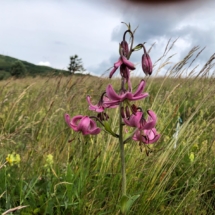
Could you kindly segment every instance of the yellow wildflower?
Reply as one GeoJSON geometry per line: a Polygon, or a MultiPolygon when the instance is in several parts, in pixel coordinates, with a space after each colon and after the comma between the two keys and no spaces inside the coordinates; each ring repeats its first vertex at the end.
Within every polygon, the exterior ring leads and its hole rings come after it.
{"type": "Polygon", "coordinates": [[[15,164],[19,166],[19,164],[21,160],[20,155],[15,153],[14,151],[12,154],[8,154],[6,158],[6,161],[12,166],[15,164]]]}

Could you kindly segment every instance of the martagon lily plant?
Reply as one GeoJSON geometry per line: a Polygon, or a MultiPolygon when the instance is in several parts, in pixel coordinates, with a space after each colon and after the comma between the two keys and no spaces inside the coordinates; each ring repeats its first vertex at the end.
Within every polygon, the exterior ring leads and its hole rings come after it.
{"type": "MultiPolygon", "coordinates": [[[[126,214],[135,200],[140,196],[138,195],[131,197],[127,196],[126,183],[125,153],[124,148],[125,144],[129,143],[133,140],[138,142],[140,146],[155,143],[160,137],[155,128],[157,120],[156,114],[151,110],[145,110],[141,107],[136,106],[133,102],[144,99],[144,98],[148,97],[148,93],[144,92],[144,89],[146,84],[145,80],[141,80],[137,89],[135,92],[133,92],[130,77],[131,70],[135,70],[135,67],[133,63],[129,61],[131,54],[135,51],[143,49],[143,53],[141,61],[143,71],[146,76],[152,74],[152,62],[150,57],[146,50],[144,44],[139,44],[133,48],[134,36],[134,32],[131,32],[130,25],[125,24],[129,29],[124,32],[123,39],[119,46],[119,59],[114,65],[112,70],[110,71],[109,78],[111,78],[118,69],[120,70],[121,80],[120,89],[116,92],[111,84],[106,87],[106,91],[102,93],[99,102],[95,105],[91,103],[91,97],[88,95],[86,99],[89,105],[89,110],[97,112],[97,116],[86,116],[80,115],[70,118],[69,114],[65,114],[65,120],[68,126],[76,132],[80,132],[84,135],[98,135],[102,130],[101,128],[119,140],[121,164],[122,182],[122,195],[120,203],[121,214],[126,214]],[[111,108],[118,108],[119,122],[118,133],[115,133],[111,128],[109,121],[109,117],[105,110],[111,108]],[[126,40],[126,34],[130,35],[131,42],[129,46],[126,40]],[[99,122],[100,127],[96,126],[99,122]]],[[[147,147],[145,147],[147,156],[148,154],[147,147]]]]}

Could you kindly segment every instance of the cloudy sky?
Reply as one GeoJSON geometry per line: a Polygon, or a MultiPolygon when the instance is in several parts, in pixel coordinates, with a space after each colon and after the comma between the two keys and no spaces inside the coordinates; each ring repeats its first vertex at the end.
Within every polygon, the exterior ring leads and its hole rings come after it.
{"type": "MultiPolygon", "coordinates": [[[[135,34],[135,44],[146,42],[147,49],[154,43],[156,43],[150,53],[153,61],[159,58],[163,53],[168,40],[172,37],[172,40],[178,39],[173,48],[171,53],[177,53],[173,59],[174,63],[183,58],[191,48],[198,45],[202,48],[206,46],[206,50],[198,57],[198,64],[203,65],[215,51],[215,1],[211,0],[201,0],[181,1],[184,3],[166,4],[131,4],[124,0],[71,0],[37,0],[33,1],[23,0],[0,0],[0,54],[10,56],[36,64],[48,65],[55,68],[66,69],[69,63],[69,57],[76,54],[81,57],[85,68],[92,74],[101,75],[118,59],[118,45],[126,28],[121,22],[130,22],[133,29],[138,28],[135,34]]],[[[132,60],[139,65],[142,51],[133,54],[132,60]]],[[[137,72],[141,73],[141,68],[137,72]]]]}

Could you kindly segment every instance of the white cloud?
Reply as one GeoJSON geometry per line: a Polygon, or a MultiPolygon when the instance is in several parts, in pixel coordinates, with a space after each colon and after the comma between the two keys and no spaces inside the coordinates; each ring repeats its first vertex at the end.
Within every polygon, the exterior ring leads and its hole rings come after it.
{"type": "Polygon", "coordinates": [[[43,66],[51,66],[50,62],[46,61],[45,62],[41,61],[37,64],[43,66]]]}

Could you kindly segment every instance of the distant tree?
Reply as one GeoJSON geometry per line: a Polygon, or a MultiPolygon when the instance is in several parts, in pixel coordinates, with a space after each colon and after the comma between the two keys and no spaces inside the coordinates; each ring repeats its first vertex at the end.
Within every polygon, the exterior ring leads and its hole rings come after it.
{"type": "Polygon", "coordinates": [[[11,76],[15,76],[17,78],[23,77],[25,76],[27,71],[26,70],[25,66],[24,65],[21,61],[15,61],[12,65],[10,71],[11,76]]]}
{"type": "Polygon", "coordinates": [[[76,72],[81,72],[85,71],[85,70],[82,63],[82,59],[77,57],[79,56],[77,55],[73,55],[75,56],[71,56],[70,59],[70,63],[68,68],[69,72],[71,72],[73,74],[76,72]]]}

